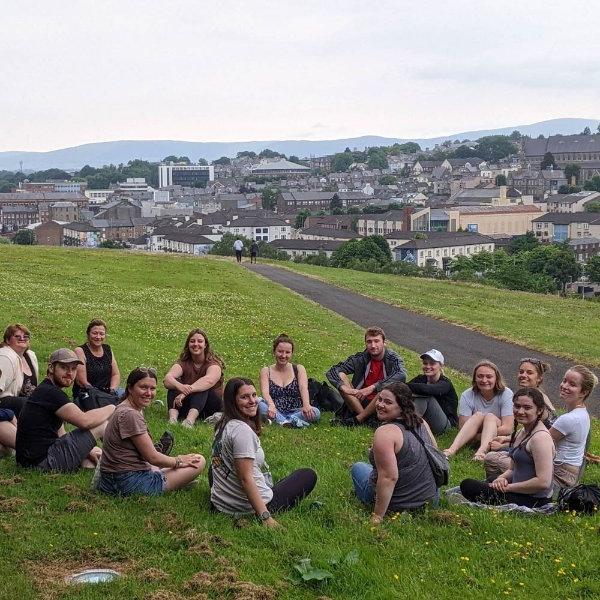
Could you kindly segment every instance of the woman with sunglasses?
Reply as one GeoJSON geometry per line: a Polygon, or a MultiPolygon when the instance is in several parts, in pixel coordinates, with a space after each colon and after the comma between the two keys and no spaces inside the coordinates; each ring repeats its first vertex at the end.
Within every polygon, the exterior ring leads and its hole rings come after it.
{"type": "Polygon", "coordinates": [[[102,492],[116,496],[126,496],[134,494],[147,495],[158,495],[184,487],[196,479],[205,466],[205,459],[199,454],[180,455],[175,457],[168,456],[157,451],[150,436],[142,411],[152,403],[156,395],[157,383],[157,375],[154,369],[138,367],[128,375],[124,398],[108,421],[103,438],[103,451],[99,466],[99,476],[93,487],[102,492]]]}
{"type": "Polygon", "coordinates": [[[4,332],[3,341],[0,347],[0,408],[12,411],[17,418],[26,400],[37,386],[39,374],[37,357],[30,347],[30,331],[22,324],[16,323],[7,327],[4,332]]]}

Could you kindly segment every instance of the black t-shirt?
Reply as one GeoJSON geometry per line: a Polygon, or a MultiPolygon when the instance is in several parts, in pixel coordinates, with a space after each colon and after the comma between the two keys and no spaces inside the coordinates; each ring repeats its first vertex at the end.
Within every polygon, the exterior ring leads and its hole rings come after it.
{"type": "Polygon", "coordinates": [[[48,449],[58,438],[58,432],[64,421],[56,415],[56,411],[71,401],[63,390],[55,385],[50,379],[46,378],[33,392],[24,405],[19,416],[16,438],[16,460],[19,465],[26,467],[36,466],[46,458],[48,449]]]}
{"type": "Polygon", "coordinates": [[[434,397],[437,401],[450,422],[452,426],[458,426],[458,421],[457,409],[458,405],[458,398],[452,382],[445,376],[441,375],[439,380],[435,383],[428,383],[426,375],[422,374],[417,376],[407,383],[412,392],[417,395],[434,397]]]}

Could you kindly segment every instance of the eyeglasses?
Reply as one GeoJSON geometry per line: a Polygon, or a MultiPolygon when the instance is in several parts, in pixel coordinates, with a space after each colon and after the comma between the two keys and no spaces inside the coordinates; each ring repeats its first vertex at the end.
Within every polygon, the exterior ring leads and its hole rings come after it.
{"type": "Polygon", "coordinates": [[[542,363],[542,361],[540,359],[528,357],[529,358],[523,358],[521,359],[520,364],[527,362],[531,363],[532,364],[541,365],[542,363]]]}
{"type": "Polygon", "coordinates": [[[135,369],[135,371],[148,374],[155,378],[157,377],[157,369],[152,367],[140,366],[135,369]]]}
{"type": "Polygon", "coordinates": [[[28,334],[14,334],[13,336],[16,340],[21,341],[26,341],[30,340],[30,335],[28,334]]]}

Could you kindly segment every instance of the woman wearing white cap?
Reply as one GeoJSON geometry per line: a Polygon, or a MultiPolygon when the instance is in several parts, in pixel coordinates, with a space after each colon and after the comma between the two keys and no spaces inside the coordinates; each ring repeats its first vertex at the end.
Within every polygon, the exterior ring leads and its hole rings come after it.
{"type": "Polygon", "coordinates": [[[433,349],[421,354],[423,374],[417,376],[407,383],[415,396],[414,401],[416,411],[428,424],[435,435],[442,434],[450,428],[458,425],[458,418],[457,414],[458,398],[452,382],[443,374],[444,356],[439,350],[433,349]]]}

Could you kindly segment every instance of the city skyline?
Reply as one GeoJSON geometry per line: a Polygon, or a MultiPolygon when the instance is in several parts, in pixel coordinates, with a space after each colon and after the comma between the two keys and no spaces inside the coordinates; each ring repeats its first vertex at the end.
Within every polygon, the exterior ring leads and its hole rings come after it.
{"type": "Polygon", "coordinates": [[[318,140],[371,135],[406,138],[443,136],[458,131],[495,128],[562,117],[595,118],[600,101],[600,40],[583,30],[579,15],[600,16],[600,8],[575,0],[566,12],[559,3],[532,1],[526,7],[513,1],[492,8],[463,1],[415,6],[408,2],[379,2],[375,9],[354,1],[304,4],[256,2],[251,9],[239,2],[222,2],[216,12],[209,3],[181,1],[166,5],[159,1],[120,3],[109,0],[96,7],[92,2],[47,4],[34,0],[26,5],[5,6],[3,14],[9,26],[0,41],[0,51],[5,58],[5,91],[0,97],[0,151],[45,151],[99,141],[167,139],[223,142],[264,139],[297,139],[318,140]]]}

